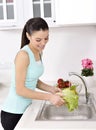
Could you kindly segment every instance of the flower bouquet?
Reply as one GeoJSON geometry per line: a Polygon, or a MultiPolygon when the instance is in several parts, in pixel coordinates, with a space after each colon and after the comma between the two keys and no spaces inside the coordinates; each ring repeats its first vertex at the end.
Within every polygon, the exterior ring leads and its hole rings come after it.
{"type": "Polygon", "coordinates": [[[85,58],[87,59],[83,59],[82,61],[82,65],[83,69],[81,71],[81,75],[86,77],[91,76],[95,75],[94,74],[93,69],[93,63],[91,59],[85,58]]]}

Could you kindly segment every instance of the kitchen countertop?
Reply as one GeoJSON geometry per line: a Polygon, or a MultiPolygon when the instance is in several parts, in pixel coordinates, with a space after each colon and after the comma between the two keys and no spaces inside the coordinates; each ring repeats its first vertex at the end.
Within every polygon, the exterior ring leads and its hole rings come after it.
{"type": "MultiPolygon", "coordinates": [[[[88,129],[94,129],[96,130],[96,121],[35,121],[35,119],[40,108],[40,106],[42,102],[43,101],[37,100],[33,100],[33,103],[28,107],[24,113],[24,114],[17,125],[15,129],[15,130],[19,130],[23,129],[26,130],[24,129],[30,130],[28,129],[33,130],[31,129],[38,130],[42,129],[52,130],[54,129],[59,130],[77,129],[75,130],[80,129],[78,130],[83,129],[83,130],[88,129]]],[[[94,93],[94,97],[96,97],[96,86],[92,88],[88,91],[91,93],[94,93]]]]}

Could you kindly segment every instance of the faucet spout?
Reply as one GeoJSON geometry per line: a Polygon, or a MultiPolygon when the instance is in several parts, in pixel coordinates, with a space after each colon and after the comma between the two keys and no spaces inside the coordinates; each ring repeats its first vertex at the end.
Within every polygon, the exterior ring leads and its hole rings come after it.
{"type": "Polygon", "coordinates": [[[85,90],[86,103],[88,103],[88,95],[86,82],[84,81],[83,77],[75,72],[69,72],[69,76],[70,76],[74,75],[78,77],[82,80],[85,90]]]}

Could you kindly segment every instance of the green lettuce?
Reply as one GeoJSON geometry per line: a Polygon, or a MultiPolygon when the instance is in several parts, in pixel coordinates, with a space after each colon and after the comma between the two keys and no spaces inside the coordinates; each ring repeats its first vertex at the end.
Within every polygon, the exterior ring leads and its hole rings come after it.
{"type": "Polygon", "coordinates": [[[73,111],[73,110],[78,108],[78,101],[79,97],[77,92],[76,91],[76,86],[74,86],[76,85],[72,86],[68,88],[63,89],[62,92],[64,96],[63,95],[63,99],[66,101],[66,105],[69,111],[73,111]]]}

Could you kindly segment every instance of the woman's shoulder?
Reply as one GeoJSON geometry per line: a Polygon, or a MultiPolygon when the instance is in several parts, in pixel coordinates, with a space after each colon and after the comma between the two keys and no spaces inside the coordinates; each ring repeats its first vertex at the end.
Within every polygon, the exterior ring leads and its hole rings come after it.
{"type": "Polygon", "coordinates": [[[25,61],[29,61],[29,57],[27,52],[25,50],[22,50],[18,51],[17,55],[16,53],[15,61],[23,61],[21,62],[25,61]]]}
{"type": "Polygon", "coordinates": [[[32,50],[31,52],[28,46],[28,45],[25,46],[17,52],[17,54],[15,58],[15,61],[19,60],[20,62],[20,60],[29,62],[30,60],[33,61],[34,57],[33,52],[32,54],[32,50]]]}
{"type": "Polygon", "coordinates": [[[18,51],[17,55],[24,57],[27,57],[28,55],[28,54],[25,50],[22,50],[18,51]]]}
{"type": "Polygon", "coordinates": [[[28,57],[27,47],[28,49],[27,45],[25,46],[18,51],[16,56],[24,57],[24,58],[28,57]]]}

